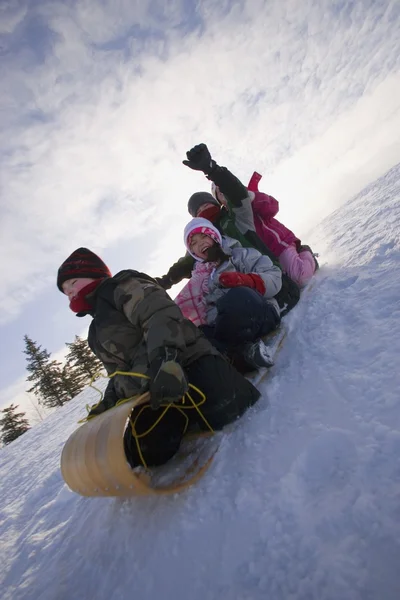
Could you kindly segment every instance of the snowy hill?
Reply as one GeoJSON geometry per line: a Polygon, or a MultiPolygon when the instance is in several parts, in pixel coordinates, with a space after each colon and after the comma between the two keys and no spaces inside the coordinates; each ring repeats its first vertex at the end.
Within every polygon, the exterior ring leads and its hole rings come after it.
{"type": "Polygon", "coordinates": [[[216,460],[204,478],[187,492],[171,497],[143,499],[84,499],[70,492],[63,483],[59,469],[61,447],[83,413],[85,403],[96,401],[95,391],[87,391],[0,452],[1,501],[0,506],[0,582],[3,600],[135,599],[246,600],[397,600],[400,596],[400,368],[400,164],[320,224],[309,241],[321,254],[322,266],[314,286],[288,318],[290,334],[267,381],[263,385],[263,399],[247,413],[233,433],[224,437],[216,460]]]}

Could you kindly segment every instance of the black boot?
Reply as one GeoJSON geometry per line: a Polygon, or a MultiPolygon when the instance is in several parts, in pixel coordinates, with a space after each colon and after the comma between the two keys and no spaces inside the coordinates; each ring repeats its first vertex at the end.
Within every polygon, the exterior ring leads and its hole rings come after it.
{"type": "Polygon", "coordinates": [[[246,363],[251,367],[257,370],[261,368],[268,368],[274,365],[272,356],[267,346],[261,338],[254,342],[246,343],[243,348],[242,355],[246,363]]]}

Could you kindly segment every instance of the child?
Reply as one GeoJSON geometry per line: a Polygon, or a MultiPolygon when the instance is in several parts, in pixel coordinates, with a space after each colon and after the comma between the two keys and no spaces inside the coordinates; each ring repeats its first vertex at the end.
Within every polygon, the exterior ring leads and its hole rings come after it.
{"type": "MultiPolygon", "coordinates": [[[[270,258],[273,263],[279,266],[278,260],[256,233],[251,205],[252,196],[244,185],[227,169],[218,165],[211,157],[209,150],[205,144],[199,144],[187,152],[187,160],[182,162],[191,169],[204,172],[208,179],[214,182],[225,195],[229,201],[223,205],[208,192],[197,192],[191,196],[188,202],[188,210],[192,217],[203,217],[211,221],[221,234],[238,240],[244,248],[254,248],[264,255],[270,258]]],[[[281,288],[275,298],[279,305],[280,313],[282,317],[297,304],[300,296],[299,286],[283,273],[281,288]]],[[[189,254],[177,261],[169,270],[167,274],[157,280],[166,289],[186,278],[190,278],[194,263],[194,259],[189,254]]]]}
{"type": "MultiPolygon", "coordinates": [[[[257,186],[262,176],[255,172],[249,182],[248,189],[252,202],[251,206],[257,234],[273,254],[278,257],[281,268],[300,288],[304,287],[310,280],[319,266],[310,248],[301,244],[295,234],[274,217],[279,212],[279,203],[275,198],[259,191],[257,186]]],[[[222,204],[226,204],[227,200],[216,185],[212,182],[212,194],[215,199],[222,204]]]]}
{"type": "Polygon", "coordinates": [[[239,242],[231,238],[221,235],[217,228],[209,221],[203,218],[195,218],[185,227],[184,240],[187,250],[197,263],[191,279],[175,300],[184,315],[198,325],[220,350],[231,356],[241,356],[247,366],[247,370],[271,366],[272,360],[261,338],[275,329],[280,323],[279,305],[274,298],[281,288],[281,271],[269,258],[252,248],[242,248],[239,242]]]}
{"type": "Polygon", "coordinates": [[[112,276],[106,264],[95,254],[86,248],[79,248],[66,259],[58,270],[57,287],[69,297],[71,310],[79,316],[91,315],[92,319],[88,336],[89,345],[110,375],[117,371],[141,373],[150,379],[121,375],[111,377],[102,402],[91,411],[92,415],[98,414],[114,406],[118,400],[140,394],[148,387],[151,402],[142,409],[133,409],[131,419],[136,419],[135,428],[138,435],[152,428],[150,432],[138,440],[133,437],[132,428],[128,426],[124,436],[125,453],[132,468],[142,463],[136,443],[140,443],[141,453],[147,466],[163,464],[175,454],[189,423],[204,429],[205,424],[196,410],[184,410],[191,403],[181,404],[190,382],[205,394],[206,400],[200,410],[211,427],[216,430],[231,422],[244,413],[247,408],[256,402],[260,395],[257,389],[230,365],[191,322],[185,319],[177,306],[155,280],[145,274],[128,269],[112,276]]]}

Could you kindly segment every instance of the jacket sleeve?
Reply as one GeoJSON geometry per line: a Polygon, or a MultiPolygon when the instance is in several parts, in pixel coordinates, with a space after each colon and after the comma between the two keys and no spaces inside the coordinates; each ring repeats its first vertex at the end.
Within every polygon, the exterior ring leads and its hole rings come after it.
{"type": "Polygon", "coordinates": [[[214,182],[229,201],[232,207],[236,207],[240,206],[242,200],[248,196],[248,190],[240,181],[237,177],[232,174],[227,168],[216,165],[212,172],[208,175],[208,179],[214,182]]]}
{"type": "Polygon", "coordinates": [[[241,234],[245,234],[250,231],[255,231],[253,212],[251,201],[253,197],[239,179],[230,172],[227,168],[216,165],[212,172],[208,175],[208,179],[212,181],[216,184],[227,200],[229,211],[234,219],[235,225],[241,234]]]}
{"type": "Polygon", "coordinates": [[[130,277],[122,282],[115,288],[114,297],[116,308],[122,311],[126,317],[134,326],[139,328],[147,347],[148,359],[150,363],[165,346],[182,351],[186,348],[182,326],[184,321],[181,311],[162,288],[155,283],[134,277],[130,277]]]}
{"type": "Polygon", "coordinates": [[[279,209],[279,204],[277,200],[273,197],[261,192],[255,193],[255,197],[252,203],[252,209],[255,215],[267,220],[274,217],[278,213],[279,209]]]}
{"type": "Polygon", "coordinates": [[[195,259],[191,255],[187,253],[184,257],[182,257],[175,263],[171,267],[168,271],[167,274],[158,279],[158,283],[165,289],[170,289],[174,285],[186,278],[186,279],[191,277],[192,271],[195,263],[195,259]]]}
{"type": "Polygon", "coordinates": [[[253,248],[242,248],[233,250],[233,263],[237,270],[243,273],[256,273],[261,277],[265,285],[266,290],[264,296],[267,298],[272,298],[279,292],[282,286],[282,273],[279,267],[273,264],[270,259],[253,248]]]}

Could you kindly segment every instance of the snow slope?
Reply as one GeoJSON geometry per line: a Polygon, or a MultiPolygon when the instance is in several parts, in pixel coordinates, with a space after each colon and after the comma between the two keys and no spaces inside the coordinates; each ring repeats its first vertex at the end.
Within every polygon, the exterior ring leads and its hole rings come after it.
{"type": "Polygon", "coordinates": [[[310,241],[321,253],[322,267],[311,290],[287,319],[290,334],[267,381],[263,385],[263,397],[230,435],[224,436],[220,451],[209,472],[194,488],[173,497],[142,499],[85,499],[71,493],[63,483],[58,467],[62,445],[84,412],[84,403],[97,400],[94,391],[87,391],[0,452],[0,531],[1,597],[5,600],[127,599],[148,600],[156,598],[250,600],[397,600],[400,596],[400,300],[400,164],[323,222],[310,241]]]}

